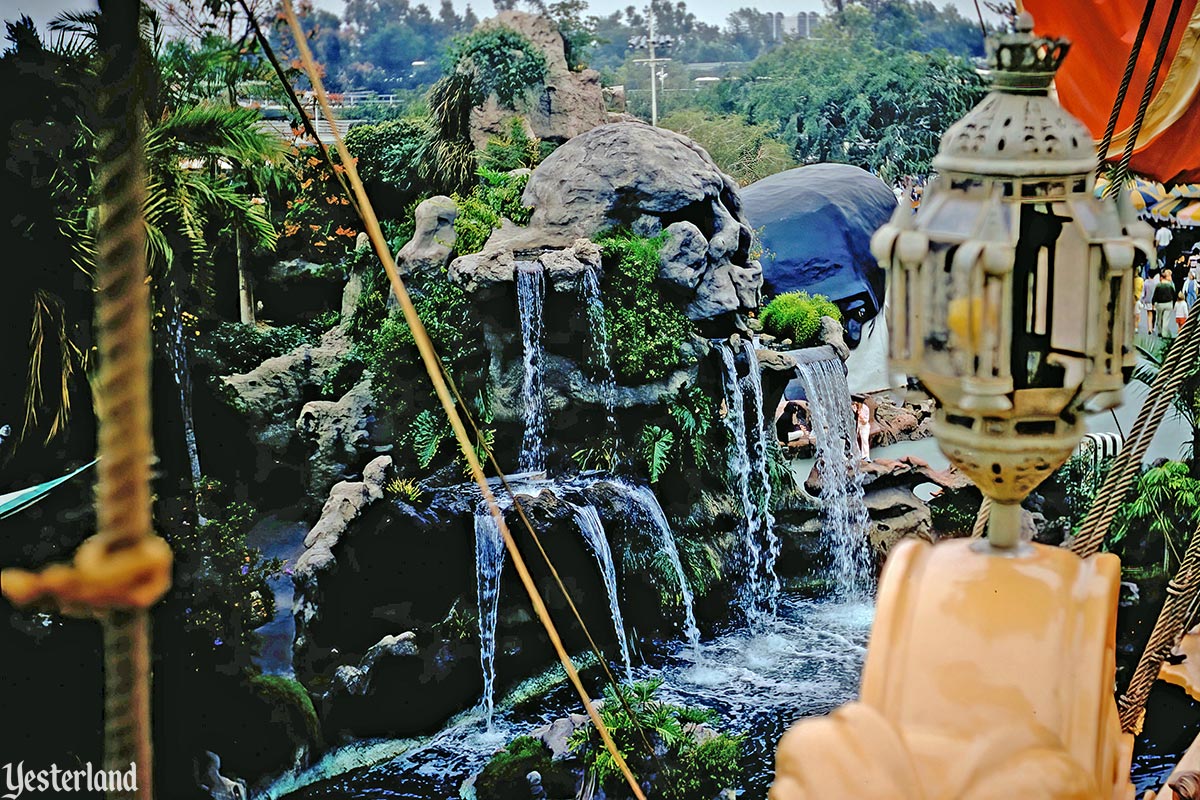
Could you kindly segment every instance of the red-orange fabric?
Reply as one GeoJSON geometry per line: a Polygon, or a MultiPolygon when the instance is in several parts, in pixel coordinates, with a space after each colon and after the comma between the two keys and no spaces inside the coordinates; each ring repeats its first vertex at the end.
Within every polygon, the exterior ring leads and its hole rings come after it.
{"type": "MultiPolygon", "coordinates": [[[[1023,0],[1022,7],[1033,15],[1037,34],[1068,38],[1072,47],[1055,80],[1061,105],[1086,124],[1098,141],[1103,134],[1146,3],[1135,0],[1023,0]]],[[[1162,134],[1136,152],[1130,164],[1134,171],[1167,183],[1200,180],[1200,104],[1194,100],[1186,113],[1162,134]]],[[[1117,125],[1118,133],[1132,124],[1169,12],[1171,0],[1158,0],[1117,125]]],[[[1195,11],[1198,0],[1183,0],[1155,88],[1156,92],[1166,77],[1189,19],[1195,11]]],[[[1119,159],[1126,142],[1115,139],[1108,154],[1111,160],[1119,159]]]]}

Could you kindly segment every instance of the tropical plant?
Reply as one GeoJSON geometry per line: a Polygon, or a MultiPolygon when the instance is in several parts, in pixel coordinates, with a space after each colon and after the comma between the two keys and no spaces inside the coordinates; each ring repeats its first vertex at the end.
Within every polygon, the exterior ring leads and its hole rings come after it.
{"type": "Polygon", "coordinates": [[[683,344],[692,334],[692,325],[683,312],[660,292],[656,284],[663,235],[649,239],[616,229],[602,234],[595,240],[600,245],[605,266],[602,285],[606,326],[609,335],[614,375],[617,381],[628,384],[652,381],[664,378],[683,363],[683,344]]]}
{"type": "Polygon", "coordinates": [[[386,495],[412,505],[418,504],[424,496],[424,490],[419,482],[411,478],[400,476],[395,476],[384,484],[384,491],[386,495]]]}
{"type": "Polygon", "coordinates": [[[690,445],[687,449],[694,467],[700,469],[707,469],[711,443],[709,439],[717,413],[715,404],[699,385],[685,385],[678,390],[668,403],[667,410],[681,438],[690,445]]]}
{"type": "Polygon", "coordinates": [[[647,469],[648,476],[651,483],[656,483],[666,471],[671,464],[670,458],[674,441],[674,435],[671,431],[656,425],[648,425],[642,429],[640,437],[640,452],[647,469]]]}
{"type": "Polygon", "coordinates": [[[494,229],[499,227],[504,219],[508,219],[520,225],[528,224],[533,209],[524,205],[521,199],[528,177],[528,173],[502,173],[482,168],[478,170],[479,184],[466,196],[455,194],[454,199],[459,212],[453,223],[456,235],[455,250],[460,254],[470,254],[481,250],[494,229]]]}
{"type": "Polygon", "coordinates": [[[822,295],[810,296],[807,292],[801,291],[781,294],[772,299],[762,311],[760,318],[765,331],[779,338],[791,339],[797,348],[813,344],[820,329],[820,320],[822,316],[829,316],[841,322],[841,313],[837,306],[822,295]]]}
{"type": "MultiPolygon", "coordinates": [[[[1182,366],[1183,375],[1172,401],[1172,409],[1177,417],[1187,423],[1192,433],[1191,440],[1182,442],[1180,456],[1188,460],[1192,468],[1191,477],[1200,478],[1200,362],[1192,361],[1182,366]]],[[[1150,387],[1161,370],[1171,348],[1179,340],[1139,336],[1135,344],[1141,357],[1134,369],[1133,379],[1150,387]]]]}
{"type": "MultiPolygon", "coordinates": [[[[727,734],[715,734],[708,742],[720,741],[719,745],[701,746],[686,726],[715,723],[717,715],[709,709],[674,705],[660,701],[655,696],[664,681],[660,677],[623,686],[609,684],[604,689],[604,702],[599,713],[618,750],[636,777],[647,774],[663,763],[670,765],[667,772],[658,774],[658,779],[673,788],[668,794],[683,800],[706,800],[733,783],[740,774],[739,760],[741,739],[727,734]],[[654,749],[654,753],[646,753],[646,742],[654,749]],[[673,779],[687,777],[683,785],[673,779]]],[[[612,756],[601,742],[594,726],[588,725],[572,734],[567,744],[583,761],[586,782],[591,778],[608,792],[616,791],[622,779],[620,770],[612,756]]]]}
{"type": "Polygon", "coordinates": [[[485,147],[479,154],[479,163],[482,168],[496,172],[506,172],[523,168],[531,169],[537,166],[553,146],[533,136],[527,131],[525,122],[519,115],[515,115],[508,120],[506,133],[502,136],[490,137],[485,147]]]}
{"type": "Polygon", "coordinates": [[[1190,537],[1200,519],[1200,481],[1190,476],[1187,463],[1169,461],[1146,470],[1140,478],[1130,500],[1120,507],[1112,525],[1108,546],[1121,554],[1127,567],[1149,567],[1171,575],[1178,568],[1190,537]]]}

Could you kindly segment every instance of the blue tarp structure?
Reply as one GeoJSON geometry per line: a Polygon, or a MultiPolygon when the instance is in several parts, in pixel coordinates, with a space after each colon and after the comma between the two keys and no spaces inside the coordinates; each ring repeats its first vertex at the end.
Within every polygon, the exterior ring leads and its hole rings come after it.
{"type": "Polygon", "coordinates": [[[19,512],[41,500],[52,490],[94,465],[96,461],[94,460],[63,476],[29,488],[5,494],[0,495],[0,520],[19,512]]]}
{"type": "Polygon", "coordinates": [[[859,168],[844,164],[818,164],[786,170],[751,184],[740,191],[744,215],[759,236],[764,252],[760,259],[763,270],[765,298],[787,292],[800,291],[827,296],[841,307],[849,339],[856,342],[861,324],[875,317],[884,301],[884,275],[871,254],[869,245],[872,234],[890,218],[897,206],[895,194],[882,180],[859,168]]]}

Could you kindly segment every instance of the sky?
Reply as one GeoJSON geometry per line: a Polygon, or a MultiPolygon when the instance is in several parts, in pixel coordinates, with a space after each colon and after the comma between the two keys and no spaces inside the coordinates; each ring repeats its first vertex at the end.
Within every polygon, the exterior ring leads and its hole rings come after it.
{"type": "MultiPolygon", "coordinates": [[[[824,0],[686,0],[689,9],[702,21],[723,26],[729,13],[739,7],[753,7],[760,11],[793,14],[799,11],[824,11],[824,0]]],[[[96,0],[0,0],[0,18],[13,21],[23,13],[29,15],[38,25],[43,25],[63,10],[81,10],[96,9],[96,0]]],[[[643,0],[589,0],[590,11],[594,14],[604,15],[632,4],[636,6],[647,5],[643,0]]],[[[964,15],[973,20],[976,16],[974,0],[949,0],[964,15]]],[[[483,17],[493,14],[492,0],[474,0],[471,4],[478,16],[483,17]]],[[[316,6],[340,14],[344,6],[343,0],[315,0],[316,6]]],[[[453,0],[461,11],[467,4],[467,0],[453,0]]],[[[437,0],[426,0],[426,4],[436,8],[437,0]]],[[[993,17],[983,8],[984,18],[991,21],[993,17]]],[[[948,0],[934,0],[941,6],[948,0]]]]}

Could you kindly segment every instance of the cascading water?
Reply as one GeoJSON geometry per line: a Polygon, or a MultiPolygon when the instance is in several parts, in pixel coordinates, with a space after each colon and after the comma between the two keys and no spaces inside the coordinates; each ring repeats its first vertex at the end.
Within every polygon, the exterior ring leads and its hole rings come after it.
{"type": "Polygon", "coordinates": [[[756,359],[746,378],[739,380],[734,351],[728,343],[721,341],[716,343],[723,364],[723,389],[726,407],[724,422],[732,441],[727,464],[743,510],[743,531],[746,577],[738,599],[748,619],[754,621],[775,613],[780,583],[773,569],[779,550],[779,542],[773,531],[774,519],[770,512],[771,492],[766,460],[769,446],[762,407],[763,399],[761,380],[756,359]]]}
{"type": "Polygon", "coordinates": [[[494,709],[495,647],[499,600],[500,580],[505,558],[505,548],[502,533],[486,501],[480,501],[475,510],[474,521],[476,544],[476,559],[478,614],[480,638],[480,654],[484,685],[482,700],[487,723],[490,727],[494,709]]]}
{"type": "Polygon", "coordinates": [[[858,462],[855,429],[844,365],[839,360],[828,359],[799,365],[799,374],[805,389],[816,447],[816,469],[821,481],[821,514],[823,526],[833,557],[833,569],[838,597],[849,600],[863,599],[869,596],[873,581],[868,542],[869,516],[865,505],[861,473],[858,462]]]}
{"type": "Polygon", "coordinates": [[[656,539],[662,552],[667,556],[678,581],[684,608],[684,632],[693,654],[698,657],[700,635],[694,613],[694,600],[692,592],[686,579],[675,540],[665,513],[652,491],[644,486],[620,483],[645,516],[644,520],[647,524],[647,532],[656,539]]]}
{"type": "Polygon", "coordinates": [[[615,412],[616,390],[615,378],[608,352],[609,341],[602,297],[601,298],[598,270],[589,268],[582,274],[581,291],[581,301],[588,319],[595,368],[610,430],[615,432],[615,412]]]}
{"type": "Polygon", "coordinates": [[[625,627],[620,609],[615,565],[610,546],[607,540],[598,511],[593,505],[573,505],[578,526],[596,559],[605,583],[612,620],[619,646],[626,679],[632,682],[632,669],[625,627]]]}
{"type": "Polygon", "coordinates": [[[516,281],[524,360],[524,374],[522,391],[524,431],[518,464],[520,472],[535,472],[545,470],[544,436],[545,412],[542,390],[543,326],[544,277],[541,262],[518,261],[516,265],[516,281]]]}
{"type": "Polygon", "coordinates": [[[763,390],[761,380],[761,372],[756,352],[759,348],[756,336],[751,354],[753,364],[742,384],[749,389],[750,408],[753,413],[748,416],[754,432],[750,448],[751,476],[757,481],[757,494],[761,499],[760,534],[762,550],[762,569],[759,575],[759,602],[771,616],[775,615],[780,589],[780,582],[775,571],[775,563],[780,552],[781,544],[774,531],[775,520],[771,510],[772,492],[767,461],[773,442],[772,438],[773,432],[768,431],[763,408],[763,390]]]}

